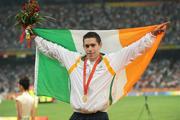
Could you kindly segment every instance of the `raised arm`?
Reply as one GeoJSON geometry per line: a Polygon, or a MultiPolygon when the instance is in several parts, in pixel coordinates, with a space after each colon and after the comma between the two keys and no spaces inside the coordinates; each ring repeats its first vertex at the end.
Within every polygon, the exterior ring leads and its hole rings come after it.
{"type": "Polygon", "coordinates": [[[151,32],[146,34],[146,35],[136,42],[135,42],[132,44],[124,48],[120,51],[113,53],[109,54],[108,57],[112,66],[115,70],[115,71],[119,71],[118,70],[123,68],[130,63],[136,58],[144,53],[147,49],[151,47],[157,35],[165,31],[166,28],[166,24],[168,23],[164,23],[158,26],[151,32]]]}
{"type": "Polygon", "coordinates": [[[117,70],[121,69],[130,63],[137,57],[145,52],[145,50],[146,50],[150,47],[151,47],[152,44],[155,38],[155,36],[154,36],[150,33],[147,34],[139,40],[136,42],[128,46],[117,52],[108,55],[111,64],[113,68],[117,71],[117,70]]]}
{"type": "Polygon", "coordinates": [[[70,64],[71,66],[71,62],[74,62],[76,58],[77,58],[79,54],[75,52],[70,51],[66,49],[61,46],[54,43],[48,41],[38,36],[35,39],[36,46],[38,50],[47,56],[51,57],[52,58],[56,59],[66,66],[69,67],[70,64]]]}

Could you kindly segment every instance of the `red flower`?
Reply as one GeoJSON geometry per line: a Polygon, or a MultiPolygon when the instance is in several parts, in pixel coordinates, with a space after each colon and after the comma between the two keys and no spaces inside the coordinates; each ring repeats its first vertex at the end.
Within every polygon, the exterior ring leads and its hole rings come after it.
{"type": "Polygon", "coordinates": [[[39,12],[40,11],[40,7],[38,6],[36,6],[35,11],[35,12],[39,12]]]}
{"type": "Polygon", "coordinates": [[[32,3],[36,0],[30,0],[30,3],[32,3]]]}
{"type": "MultiPolygon", "coordinates": [[[[30,25],[37,24],[35,23],[41,22],[41,19],[39,19],[44,17],[39,14],[40,8],[39,4],[38,4],[37,0],[28,0],[28,3],[26,3],[22,4],[22,10],[16,15],[17,25],[20,25],[23,29],[23,31],[20,37],[20,43],[22,43],[24,39],[26,33],[25,32],[25,28],[30,25]]],[[[32,41],[28,39],[30,38],[25,38],[29,41],[27,41],[28,43],[28,47],[30,47],[29,44],[30,46],[30,41],[32,41]]]]}
{"type": "Polygon", "coordinates": [[[24,4],[26,3],[22,4],[22,10],[25,10],[26,8],[26,4],[24,4]]]}

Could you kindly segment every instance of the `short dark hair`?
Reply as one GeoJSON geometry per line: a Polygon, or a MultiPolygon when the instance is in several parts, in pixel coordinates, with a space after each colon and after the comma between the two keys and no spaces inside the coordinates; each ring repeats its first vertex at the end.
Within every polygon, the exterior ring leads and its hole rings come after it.
{"type": "Polygon", "coordinates": [[[28,77],[25,76],[23,77],[19,80],[19,84],[26,90],[28,90],[29,89],[30,81],[28,77]]]}
{"type": "Polygon", "coordinates": [[[87,38],[96,38],[97,43],[100,44],[101,43],[101,39],[99,35],[100,34],[98,34],[95,32],[90,32],[86,33],[83,37],[83,42],[84,44],[84,40],[87,38]]]}

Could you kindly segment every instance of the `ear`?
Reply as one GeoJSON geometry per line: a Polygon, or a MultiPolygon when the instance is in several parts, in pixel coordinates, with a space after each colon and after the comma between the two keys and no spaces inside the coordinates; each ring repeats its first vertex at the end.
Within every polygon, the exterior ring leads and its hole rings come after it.
{"type": "Polygon", "coordinates": [[[85,51],[85,47],[83,42],[83,48],[85,51]]]}
{"type": "Polygon", "coordinates": [[[102,48],[102,42],[100,42],[100,48],[102,48]]]}

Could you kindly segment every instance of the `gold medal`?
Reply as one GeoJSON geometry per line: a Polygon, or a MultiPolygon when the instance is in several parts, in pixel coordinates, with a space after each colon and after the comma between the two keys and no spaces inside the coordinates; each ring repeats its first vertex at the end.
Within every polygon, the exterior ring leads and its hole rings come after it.
{"type": "Polygon", "coordinates": [[[84,60],[84,64],[83,75],[83,86],[84,92],[83,90],[84,94],[82,98],[82,100],[85,104],[87,102],[88,98],[87,93],[88,95],[88,89],[91,81],[94,73],[96,69],[96,67],[100,61],[101,60],[101,56],[100,55],[93,66],[92,71],[91,71],[87,81],[86,80],[86,73],[87,59],[84,60]]]}
{"type": "Polygon", "coordinates": [[[87,95],[83,95],[82,99],[84,103],[87,102],[88,98],[87,99],[87,95]]]}

